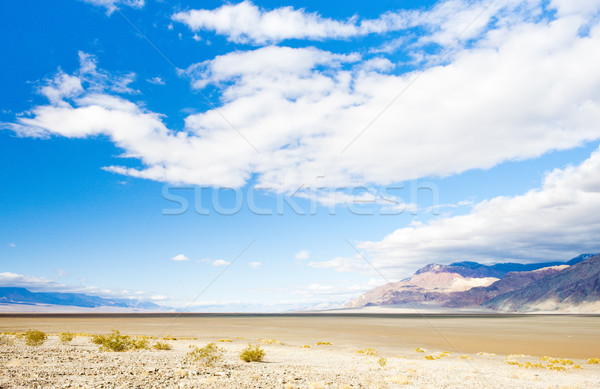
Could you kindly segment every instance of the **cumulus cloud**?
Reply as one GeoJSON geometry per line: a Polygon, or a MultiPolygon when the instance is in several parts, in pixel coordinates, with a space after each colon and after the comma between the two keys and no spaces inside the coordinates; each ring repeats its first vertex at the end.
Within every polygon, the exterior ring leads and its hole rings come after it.
{"type": "Polygon", "coordinates": [[[212,265],[217,267],[222,266],[226,266],[232,264],[229,262],[221,259],[217,259],[212,262],[212,265]]]}
{"type": "MultiPolygon", "coordinates": [[[[387,276],[397,278],[406,276],[422,265],[433,262],[444,263],[467,260],[484,261],[504,261],[513,260],[531,262],[554,260],[566,260],[581,253],[600,253],[600,245],[597,238],[600,234],[600,223],[597,216],[600,212],[600,150],[596,150],[589,158],[579,165],[555,170],[546,174],[541,187],[521,195],[496,197],[476,204],[469,214],[437,219],[427,223],[414,223],[407,227],[398,229],[381,240],[359,242],[357,246],[373,264],[387,276]]],[[[374,272],[361,255],[346,258],[340,257],[329,261],[309,263],[311,267],[370,273],[374,272]]]]}
{"type": "Polygon", "coordinates": [[[250,262],[249,265],[251,268],[256,269],[263,265],[262,264],[261,262],[250,262]]]}
{"type": "Polygon", "coordinates": [[[171,258],[171,260],[178,261],[185,261],[189,260],[189,258],[183,254],[179,254],[171,258]]]}
{"type": "Polygon", "coordinates": [[[384,185],[430,176],[447,176],[478,168],[489,168],[505,161],[533,158],[549,151],[568,149],[600,137],[600,51],[600,23],[556,0],[547,11],[565,8],[552,20],[543,18],[535,22],[521,19],[486,30],[481,39],[454,54],[448,63],[429,67],[421,72],[393,74],[383,58],[365,66],[370,59],[354,53],[334,53],[314,48],[265,47],[248,51],[234,51],[185,69],[195,88],[217,87],[221,95],[220,107],[185,117],[185,127],[179,131],[168,129],[160,113],[152,112],[122,95],[137,93],[130,85],[134,75],[112,76],[97,69],[94,58],[82,53],[82,68],[72,76],[60,72],[40,91],[50,100],[48,105],[36,106],[12,123],[2,125],[23,136],[59,136],[83,138],[105,135],[129,157],[141,161],[141,169],[118,165],[104,167],[114,173],[164,182],[240,188],[252,181],[264,188],[285,193],[313,185],[317,177],[324,177],[319,184],[329,188],[384,185]]]}

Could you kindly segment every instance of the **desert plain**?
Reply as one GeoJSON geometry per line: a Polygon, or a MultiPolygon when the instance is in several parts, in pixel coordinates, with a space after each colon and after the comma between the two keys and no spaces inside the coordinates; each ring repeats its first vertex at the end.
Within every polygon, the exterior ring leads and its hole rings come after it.
{"type": "Polygon", "coordinates": [[[232,314],[189,315],[41,314],[17,315],[0,315],[0,331],[5,333],[0,349],[0,388],[91,387],[113,388],[176,387],[201,388],[440,388],[579,388],[600,387],[600,364],[589,363],[600,357],[600,317],[576,315],[465,315],[321,314],[240,315],[232,314]],[[146,349],[121,352],[101,351],[89,335],[109,333],[113,328],[127,335],[148,337],[150,344],[160,341],[170,344],[171,350],[146,349]],[[222,357],[210,367],[186,358],[192,347],[202,347],[213,342],[223,350],[222,357]],[[29,346],[16,334],[31,329],[42,330],[50,336],[41,346],[29,346]],[[250,344],[259,345],[265,352],[264,361],[248,363],[241,360],[238,353],[250,344]],[[78,334],[72,341],[62,343],[56,335],[66,331],[78,334]]]}

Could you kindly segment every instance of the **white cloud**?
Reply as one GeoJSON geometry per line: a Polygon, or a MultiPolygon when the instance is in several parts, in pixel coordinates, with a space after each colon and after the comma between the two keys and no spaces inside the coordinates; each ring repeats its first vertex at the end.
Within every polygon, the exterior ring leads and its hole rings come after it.
{"type": "Polygon", "coordinates": [[[9,242],[8,247],[15,248],[16,246],[16,244],[14,243],[10,243],[9,242]]]}
{"type": "Polygon", "coordinates": [[[262,264],[261,262],[251,262],[250,261],[249,266],[254,269],[258,268],[263,265],[262,264]]]}
{"type": "Polygon", "coordinates": [[[160,77],[157,76],[149,79],[147,79],[147,83],[148,82],[152,84],[159,85],[165,85],[165,81],[160,77]]]}
{"type": "Polygon", "coordinates": [[[189,260],[189,258],[183,254],[179,254],[171,258],[171,260],[178,261],[185,261],[189,260]]]}
{"type": "Polygon", "coordinates": [[[190,67],[186,71],[197,88],[216,85],[223,95],[220,108],[187,116],[184,130],[176,132],[166,127],[160,115],[118,95],[136,92],[128,86],[134,76],[113,77],[97,69],[92,57],[82,54],[82,69],[73,75],[58,74],[42,92],[51,103],[34,107],[14,123],[2,125],[23,136],[56,135],[81,138],[104,135],[125,151],[124,156],[141,161],[142,169],[119,166],[105,167],[110,172],[164,182],[233,187],[241,187],[255,177],[259,186],[286,192],[314,183],[317,176],[325,176],[324,185],[330,188],[358,185],[382,185],[429,176],[446,176],[478,168],[489,168],[505,161],[533,158],[549,151],[568,149],[600,137],[600,51],[600,25],[583,16],[569,14],[552,21],[513,21],[510,25],[502,24],[484,33],[483,37],[471,46],[455,53],[447,64],[431,67],[420,73],[390,74],[385,62],[366,64],[358,54],[338,54],[312,48],[267,47],[245,52],[233,52],[190,67]],[[404,88],[409,88],[345,152],[341,152],[404,88]],[[261,153],[256,152],[239,134],[243,134],[261,153]],[[589,34],[581,35],[582,26],[589,26],[589,34]]]}
{"type": "Polygon", "coordinates": [[[213,267],[214,266],[226,266],[232,264],[229,262],[221,259],[217,259],[212,262],[213,267]]]}
{"type": "MultiPolygon", "coordinates": [[[[600,234],[600,223],[597,216],[600,212],[600,150],[596,150],[586,161],[579,165],[555,170],[547,174],[541,187],[518,196],[493,198],[476,204],[469,214],[437,219],[427,223],[415,223],[408,227],[398,229],[380,241],[359,242],[357,246],[385,276],[392,278],[404,277],[425,264],[434,262],[443,263],[466,260],[485,261],[531,261],[566,260],[581,253],[600,253],[600,245],[597,238],[600,234]]],[[[308,265],[317,268],[331,268],[341,271],[374,272],[359,254],[349,258],[338,258],[324,262],[312,262],[308,265]]]]}
{"type": "Polygon", "coordinates": [[[302,250],[298,252],[297,252],[294,257],[298,260],[305,260],[309,258],[311,253],[307,250],[302,250]]]}
{"type": "Polygon", "coordinates": [[[439,2],[432,9],[403,10],[386,12],[375,19],[361,19],[357,15],[345,20],[336,20],[289,6],[266,10],[260,8],[248,0],[235,4],[226,4],[213,10],[202,9],[179,12],[172,16],[173,20],[184,24],[195,32],[203,30],[226,36],[229,41],[240,43],[264,44],[280,42],[289,39],[321,40],[330,39],[344,39],[371,34],[384,34],[392,32],[409,30],[418,27],[429,33],[419,43],[435,42],[444,46],[458,38],[460,42],[476,37],[495,19],[497,23],[511,21],[504,14],[517,12],[521,15],[530,16],[539,14],[541,2],[534,0],[527,1],[517,0],[498,0],[491,4],[485,1],[448,0],[439,2]]]}
{"type": "Polygon", "coordinates": [[[105,7],[107,9],[107,13],[110,14],[116,10],[120,6],[126,6],[134,8],[142,8],[145,4],[145,0],[81,0],[83,1],[92,4],[92,5],[105,7]]]}

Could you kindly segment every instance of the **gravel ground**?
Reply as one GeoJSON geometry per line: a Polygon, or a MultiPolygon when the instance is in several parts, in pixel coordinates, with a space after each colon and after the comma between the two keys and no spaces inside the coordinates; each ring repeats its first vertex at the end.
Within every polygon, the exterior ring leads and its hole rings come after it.
{"type": "Polygon", "coordinates": [[[484,354],[463,355],[443,354],[439,351],[427,350],[423,353],[412,350],[400,350],[394,355],[374,355],[356,354],[357,350],[333,345],[311,345],[307,348],[300,344],[264,344],[257,339],[234,339],[230,342],[216,344],[225,350],[222,360],[209,367],[185,360],[190,345],[201,347],[216,339],[168,340],[174,349],[168,351],[144,350],[121,352],[103,352],[85,336],[76,337],[72,342],[63,344],[53,335],[41,346],[26,346],[23,340],[11,335],[4,335],[0,347],[0,388],[232,388],[465,388],[583,388],[600,387],[600,365],[591,365],[575,360],[572,365],[550,360],[542,361],[537,357],[484,354]],[[247,363],[240,360],[238,354],[248,343],[259,344],[267,352],[263,363],[247,363]],[[553,365],[565,370],[559,371],[547,369],[553,365]]]}

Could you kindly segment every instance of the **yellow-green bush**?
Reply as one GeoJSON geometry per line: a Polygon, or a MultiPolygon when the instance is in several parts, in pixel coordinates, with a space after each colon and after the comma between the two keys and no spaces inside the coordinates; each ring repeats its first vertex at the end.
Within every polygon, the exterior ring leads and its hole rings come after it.
{"type": "Polygon", "coordinates": [[[246,362],[260,362],[264,359],[265,353],[258,345],[254,345],[249,344],[239,355],[240,359],[246,362]]]}
{"type": "Polygon", "coordinates": [[[600,358],[591,358],[587,360],[587,363],[590,364],[600,364],[600,358]]]}
{"type": "Polygon", "coordinates": [[[214,343],[208,343],[205,347],[201,348],[194,346],[189,346],[193,351],[188,352],[186,356],[186,361],[189,361],[199,363],[205,366],[212,366],[217,362],[221,360],[225,350],[219,347],[214,343]]]}
{"type": "Polygon", "coordinates": [[[104,351],[123,352],[128,350],[133,347],[130,336],[125,335],[121,335],[118,330],[112,330],[111,334],[103,335],[93,335],[91,339],[92,343],[96,344],[100,346],[100,350],[104,351]]]}
{"type": "Polygon", "coordinates": [[[58,336],[61,342],[66,343],[72,341],[74,338],[74,334],[70,332],[62,332],[58,334],[58,336]]]}
{"type": "Polygon", "coordinates": [[[328,342],[324,342],[320,341],[315,344],[320,345],[332,345],[332,343],[328,342]]]}
{"type": "Polygon", "coordinates": [[[30,330],[25,333],[24,337],[25,339],[25,343],[30,346],[39,346],[43,344],[46,340],[47,339],[47,335],[43,332],[38,330],[30,330]]]}
{"type": "Polygon", "coordinates": [[[381,367],[385,367],[387,363],[387,359],[383,357],[381,357],[380,359],[379,357],[378,363],[381,367]]]}
{"type": "Polygon", "coordinates": [[[166,342],[157,341],[152,347],[153,348],[157,350],[171,350],[172,348],[170,344],[166,342]]]}

